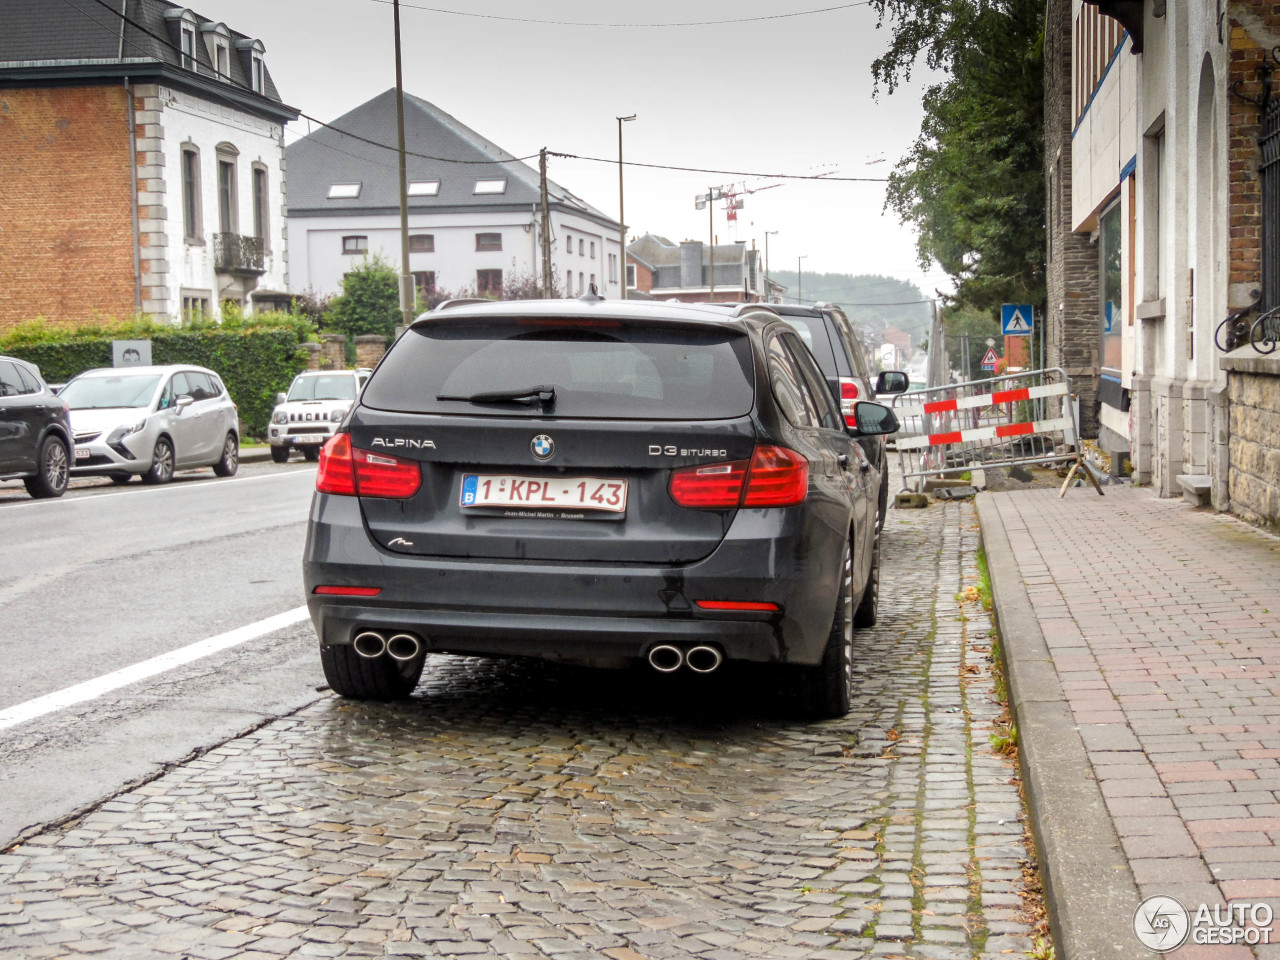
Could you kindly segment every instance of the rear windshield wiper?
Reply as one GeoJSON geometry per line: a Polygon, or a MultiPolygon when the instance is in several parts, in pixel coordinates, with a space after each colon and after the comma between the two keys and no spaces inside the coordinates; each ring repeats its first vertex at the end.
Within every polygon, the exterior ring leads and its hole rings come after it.
{"type": "Polygon", "coordinates": [[[536,385],[526,388],[485,392],[473,394],[468,396],[437,395],[436,401],[451,401],[475,403],[495,403],[512,402],[528,406],[539,404],[544,407],[552,405],[556,396],[554,387],[550,385],[536,385]]]}

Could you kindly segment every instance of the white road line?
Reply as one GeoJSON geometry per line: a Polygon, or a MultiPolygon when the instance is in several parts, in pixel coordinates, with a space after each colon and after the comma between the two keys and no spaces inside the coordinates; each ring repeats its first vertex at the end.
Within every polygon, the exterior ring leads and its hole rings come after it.
{"type": "Polygon", "coordinates": [[[268,479],[303,476],[308,477],[314,482],[314,472],[307,470],[290,470],[284,472],[243,477],[221,478],[197,485],[187,482],[166,484],[143,488],[139,486],[132,489],[81,497],[63,497],[14,502],[9,500],[3,504],[3,510],[52,506],[61,504],[80,503],[109,499],[121,496],[132,496],[170,492],[214,489],[230,484],[268,479]]]}
{"type": "Polygon", "coordinates": [[[0,711],[0,731],[74,705],[92,700],[125,686],[154,676],[218,652],[240,645],[274,631],[296,624],[308,617],[308,607],[302,606],[195,643],[104,675],[0,711]]]}

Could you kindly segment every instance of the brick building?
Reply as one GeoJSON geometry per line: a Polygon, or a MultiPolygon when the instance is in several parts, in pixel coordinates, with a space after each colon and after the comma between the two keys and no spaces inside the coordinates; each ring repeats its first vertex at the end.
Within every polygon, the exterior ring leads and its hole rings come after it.
{"type": "Polygon", "coordinates": [[[90,0],[6,0],[0,37],[0,273],[0,330],[37,317],[70,324],[144,314],[177,320],[185,311],[217,315],[227,299],[249,308],[284,298],[288,283],[285,235],[283,127],[297,112],[283,104],[266,67],[263,43],[183,7],[160,0],[129,0],[109,7],[90,0]]]}
{"type": "Polygon", "coordinates": [[[1264,312],[1280,306],[1280,168],[1274,147],[1264,154],[1262,141],[1280,141],[1280,105],[1269,100],[1280,40],[1280,7],[1257,0],[1220,5],[1142,0],[1049,0],[1046,9],[1046,160],[1049,280],[1049,362],[1069,367],[1081,396],[1087,435],[1092,407],[1102,448],[1132,461],[1137,478],[1167,496],[1188,494],[1267,526],[1280,523],[1280,361],[1265,353],[1267,331],[1280,340],[1280,327],[1264,312]]]}

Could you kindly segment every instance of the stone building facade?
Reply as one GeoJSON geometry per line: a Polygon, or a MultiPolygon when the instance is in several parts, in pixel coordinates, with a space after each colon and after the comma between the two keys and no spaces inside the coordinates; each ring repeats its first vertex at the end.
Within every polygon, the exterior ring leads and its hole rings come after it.
{"type": "MultiPolygon", "coordinates": [[[[1089,342],[1096,343],[1098,434],[1104,449],[1128,454],[1138,478],[1166,496],[1184,495],[1275,529],[1280,523],[1280,363],[1245,344],[1224,355],[1228,314],[1280,308],[1280,222],[1264,224],[1261,135],[1280,42],[1280,6],[1261,0],[1237,0],[1216,10],[1212,4],[1108,0],[1049,0],[1046,9],[1046,172],[1049,220],[1050,362],[1072,366],[1072,331],[1076,332],[1076,370],[1086,368],[1089,342]],[[1071,324],[1072,302],[1081,308],[1071,324]]],[[[1275,134],[1280,139],[1280,111],[1273,107],[1275,134]]],[[[1280,171],[1277,167],[1276,196],[1280,211],[1280,171]]],[[[1088,380],[1073,370],[1078,385],[1088,380]]]]}
{"type": "Polygon", "coordinates": [[[1047,0],[1044,51],[1045,114],[1046,239],[1046,267],[1047,291],[1045,324],[1047,365],[1065,369],[1079,402],[1081,433],[1088,438],[1098,436],[1097,395],[1098,373],[1098,250],[1090,235],[1072,230],[1072,138],[1074,123],[1072,108],[1072,82],[1073,74],[1071,0],[1047,0]]]}

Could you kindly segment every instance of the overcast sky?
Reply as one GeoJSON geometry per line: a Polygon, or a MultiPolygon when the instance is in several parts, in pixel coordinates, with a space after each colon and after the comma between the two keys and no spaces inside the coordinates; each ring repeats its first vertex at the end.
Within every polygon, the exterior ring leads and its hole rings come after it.
{"type": "MultiPolygon", "coordinates": [[[[869,64],[886,47],[888,33],[865,5],[785,18],[776,15],[839,5],[840,0],[650,0],[638,5],[569,0],[401,0],[401,19],[405,90],[440,107],[517,157],[542,148],[614,161],[610,164],[553,159],[549,176],[613,217],[618,216],[617,116],[635,113],[637,120],[624,124],[624,160],[745,172],[803,174],[832,170],[845,177],[885,177],[914,140],[920,123],[920,85],[912,84],[874,102],[869,64]],[[742,21],[694,26],[692,21],[742,21]],[[518,22],[519,17],[560,23],[518,22]]],[[[194,10],[264,42],[268,67],[286,103],[328,122],[394,85],[393,9],[390,0],[192,0],[194,10]]],[[[770,268],[794,270],[801,255],[806,272],[878,273],[917,282],[928,296],[944,279],[935,266],[923,271],[916,263],[913,232],[883,213],[883,183],[790,182],[746,196],[737,224],[730,224],[718,203],[714,228],[719,241],[753,240],[763,249],[765,231],[778,231],[769,240],[770,268]]],[[[626,215],[632,237],[653,232],[675,240],[708,238],[708,215],[693,208],[696,193],[745,179],[739,176],[625,168],[626,215]]],[[[306,118],[286,128],[289,141],[309,132],[306,118]]],[[[779,181],[746,178],[757,187],[779,181]]]]}

